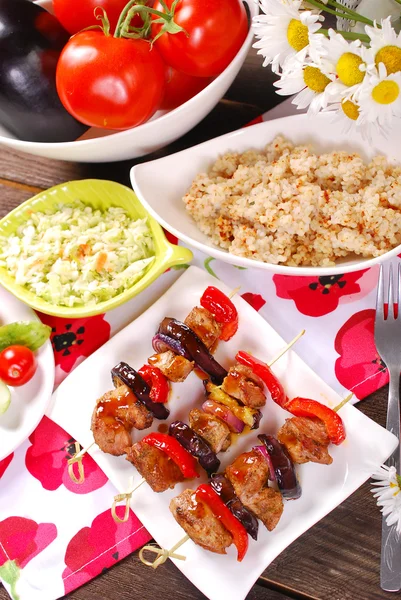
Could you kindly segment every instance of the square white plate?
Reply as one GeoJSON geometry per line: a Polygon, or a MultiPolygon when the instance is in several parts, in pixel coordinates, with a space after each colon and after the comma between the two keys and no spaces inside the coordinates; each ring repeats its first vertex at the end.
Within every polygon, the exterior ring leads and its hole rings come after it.
{"type": "MultiPolygon", "coordinates": [[[[347,428],[347,439],[341,446],[329,448],[334,459],[331,467],[309,463],[297,468],[303,491],[302,497],[298,500],[285,503],[283,515],[276,529],[270,533],[260,524],[258,542],[250,539],[248,552],[242,563],[237,563],[235,548],[231,546],[226,557],[207,552],[189,541],[179,551],[187,556],[186,561],[174,561],[178,568],[211,600],[218,600],[229,597],[233,600],[243,600],[259,576],[281,551],[354,492],[394,450],[399,442],[395,437],[352,406],[347,404],[340,412],[347,428]]],[[[53,408],[49,416],[64,428],[84,446],[88,446],[93,440],[90,430],[91,415],[97,398],[112,388],[110,369],[122,359],[136,368],[140,368],[152,353],[151,340],[161,320],[167,315],[183,320],[193,306],[199,305],[200,296],[208,285],[216,285],[227,293],[231,290],[197,267],[190,267],[168,291],[150,308],[81,364],[59,387],[53,396],[53,408]]],[[[237,350],[244,349],[269,362],[286,343],[266,321],[238,295],[233,300],[239,312],[240,324],[237,334],[227,343],[221,342],[215,354],[217,360],[227,368],[232,364],[237,350]]],[[[161,494],[155,494],[147,484],[142,485],[132,496],[132,508],[153,537],[164,547],[170,548],[185,535],[168,509],[170,500],[186,488],[194,488],[207,479],[203,477],[195,481],[178,484],[175,489],[161,494]]],[[[273,367],[290,397],[305,395],[334,407],[342,399],[314,373],[294,352],[290,350],[273,367]]],[[[257,433],[275,433],[289,414],[269,400],[264,408],[260,429],[238,439],[225,454],[220,454],[223,469],[238,455],[258,443],[257,433]]],[[[186,421],[190,409],[201,404],[204,398],[202,381],[193,372],[184,383],[174,384],[169,406],[171,413],[168,422],[178,419],[186,421]]],[[[112,457],[93,447],[89,452],[121,493],[128,490],[130,476],[134,475],[137,482],[140,477],[132,465],[122,457],[112,457]]],[[[139,441],[146,432],[136,432],[134,439],[139,441]]],[[[156,430],[161,423],[155,420],[152,429],[156,430]]]]}

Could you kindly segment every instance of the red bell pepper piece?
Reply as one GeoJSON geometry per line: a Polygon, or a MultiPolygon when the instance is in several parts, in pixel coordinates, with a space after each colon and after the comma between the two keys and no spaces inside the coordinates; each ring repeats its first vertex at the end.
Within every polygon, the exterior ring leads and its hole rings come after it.
{"type": "Polygon", "coordinates": [[[205,503],[211,510],[216,517],[231,534],[238,553],[237,559],[240,563],[246,554],[248,547],[248,535],[245,528],[224,503],[218,495],[209,484],[201,484],[196,491],[196,498],[200,501],[205,503]]]}
{"type": "Polygon", "coordinates": [[[143,437],[142,442],[162,450],[172,460],[177,464],[185,478],[190,479],[199,477],[199,474],[197,470],[197,460],[188,452],[181,445],[175,438],[167,434],[157,432],[153,432],[143,437]]]}
{"type": "Polygon", "coordinates": [[[295,416],[304,417],[318,417],[325,425],[328,437],[333,444],[338,445],[342,443],[346,437],[345,427],[341,418],[337,412],[315,400],[298,397],[289,401],[285,408],[295,416]]]}
{"type": "Polygon", "coordinates": [[[168,399],[170,388],[168,379],[164,375],[161,370],[156,367],[146,364],[138,371],[138,372],[150,387],[151,388],[150,397],[153,402],[160,403],[166,403],[168,399]]]}
{"type": "Polygon", "coordinates": [[[219,338],[224,341],[228,341],[236,332],[238,328],[238,313],[236,308],[229,298],[220,290],[213,286],[207,287],[200,300],[201,306],[213,314],[216,321],[222,326],[219,338]]]}
{"type": "Polygon", "coordinates": [[[277,404],[283,408],[286,408],[286,404],[288,399],[280,382],[270,369],[268,365],[255,357],[244,351],[239,351],[235,357],[238,362],[251,368],[253,372],[261,378],[270,392],[272,398],[277,404]]]}

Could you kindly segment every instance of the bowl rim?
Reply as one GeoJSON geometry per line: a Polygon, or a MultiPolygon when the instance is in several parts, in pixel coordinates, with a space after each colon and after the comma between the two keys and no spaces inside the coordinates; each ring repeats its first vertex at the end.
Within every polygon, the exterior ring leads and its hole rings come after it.
{"type": "MultiPolygon", "coordinates": [[[[278,265],[248,258],[242,257],[221,249],[211,244],[207,244],[198,241],[174,227],[162,217],[158,213],[142,194],[141,187],[137,182],[136,175],[146,165],[159,162],[174,156],[183,155],[188,152],[198,150],[219,140],[225,139],[229,140],[242,135],[247,131],[266,128],[271,121],[265,121],[230,132],[167,156],[149,161],[145,161],[132,167],[130,171],[131,184],[137,196],[144,207],[161,226],[182,241],[207,255],[226,263],[253,269],[261,269],[275,274],[297,276],[318,276],[338,275],[370,268],[387,260],[401,253],[401,244],[379,256],[366,259],[362,258],[356,262],[351,264],[340,263],[333,266],[323,267],[278,265]]],[[[275,119],[274,122],[279,124],[284,121],[304,121],[309,118],[307,114],[296,114],[275,119]]],[[[327,120],[332,116],[329,114],[319,114],[317,117],[327,120]]]]}
{"type": "Polygon", "coordinates": [[[155,260],[141,278],[127,289],[108,300],[89,306],[70,307],[53,304],[39,297],[31,291],[16,283],[13,277],[9,275],[3,267],[0,268],[0,285],[9,291],[17,298],[32,308],[42,313],[59,317],[72,318],[88,317],[107,312],[123,304],[144,290],[169,268],[173,266],[190,262],[194,256],[191,250],[185,247],[172,244],[168,241],[163,229],[142,204],[132,188],[115,181],[89,178],[87,179],[67,181],[41,191],[17,206],[0,220],[0,227],[6,221],[12,220],[15,215],[19,214],[38,200],[45,194],[50,194],[60,188],[73,184],[99,185],[110,184],[114,187],[124,188],[126,194],[128,191],[133,198],[133,204],[140,204],[147,215],[153,239],[157,240],[160,249],[158,258],[155,254],[155,260]]]}
{"type": "MultiPolygon", "coordinates": [[[[80,148],[89,148],[99,143],[99,140],[107,139],[116,140],[116,136],[120,136],[118,139],[132,135],[133,132],[139,131],[143,134],[149,133],[156,122],[158,126],[168,123],[169,118],[174,119],[183,110],[189,110],[197,99],[205,97],[208,89],[209,90],[219,86],[220,82],[231,68],[235,66],[242,58],[243,54],[247,53],[251,45],[254,35],[252,28],[252,18],[257,14],[258,6],[254,0],[242,0],[247,4],[250,15],[250,26],[246,38],[237,53],[228,66],[201,91],[181,105],[172,110],[166,112],[155,119],[151,119],[144,123],[136,127],[121,131],[115,131],[108,135],[80,140],[81,139],[65,142],[37,142],[21,140],[17,138],[0,135],[0,144],[11,145],[15,148],[29,151],[35,148],[40,149],[48,149],[55,148],[58,150],[76,148],[78,143],[80,148]]],[[[36,3],[44,7],[49,3],[47,0],[37,0],[36,3]]]]}

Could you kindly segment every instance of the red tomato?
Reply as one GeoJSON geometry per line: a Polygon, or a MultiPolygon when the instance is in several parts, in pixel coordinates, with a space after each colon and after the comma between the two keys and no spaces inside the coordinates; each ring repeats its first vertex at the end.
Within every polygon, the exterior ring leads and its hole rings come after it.
{"type": "MultiPolygon", "coordinates": [[[[58,20],[70,34],[75,34],[83,29],[93,25],[98,25],[99,23],[94,14],[95,8],[100,7],[104,9],[110,22],[111,30],[113,33],[121,12],[127,3],[127,0],[53,0],[54,13],[58,20]]],[[[132,26],[140,26],[142,22],[139,16],[132,21],[132,26]]]]}
{"type": "MultiPolygon", "coordinates": [[[[164,33],[156,40],[155,45],[160,52],[166,63],[178,70],[196,77],[214,77],[221,73],[229,64],[235,56],[246,38],[248,27],[246,11],[241,0],[180,0],[176,6],[174,16],[174,22],[186,31],[174,34],[164,33]]],[[[162,24],[152,22],[152,39],[161,31],[162,24]]],[[[161,3],[156,1],[154,8],[159,11],[165,12],[161,3]]],[[[166,5],[170,8],[174,0],[165,0],[166,5]]],[[[156,15],[152,15],[152,20],[157,19],[156,15]]]]}
{"type": "Polygon", "coordinates": [[[165,94],[160,108],[164,110],[171,110],[179,106],[197,94],[209,84],[212,80],[212,78],[207,78],[193,77],[170,67],[168,67],[165,94]]]}
{"type": "Polygon", "coordinates": [[[141,39],[126,39],[107,36],[101,31],[92,30],[79,33],[72,37],[62,51],[57,67],[56,78],[57,91],[64,106],[76,119],[90,126],[116,130],[122,130],[134,127],[148,120],[160,106],[164,93],[166,79],[165,66],[156,48],[152,48],[148,41],[141,39]]]}
{"type": "Polygon", "coordinates": [[[20,386],[28,382],[33,376],[36,370],[37,366],[34,354],[30,349],[24,346],[14,345],[3,350],[0,354],[0,379],[8,385],[15,386],[20,386]]]}

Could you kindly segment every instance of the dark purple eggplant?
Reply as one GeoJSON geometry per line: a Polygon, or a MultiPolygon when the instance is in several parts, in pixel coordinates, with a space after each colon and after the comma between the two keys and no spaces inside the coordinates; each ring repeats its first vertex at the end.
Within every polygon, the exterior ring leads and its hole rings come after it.
{"type": "Polygon", "coordinates": [[[257,540],[258,530],[258,520],[242,503],[240,499],[236,495],[234,489],[230,481],[222,474],[217,474],[212,477],[210,483],[215,492],[220,496],[223,501],[233,514],[241,523],[245,528],[249,535],[255,540],[257,540]]]}
{"type": "Polygon", "coordinates": [[[65,110],[57,94],[55,78],[57,62],[61,51],[69,39],[69,35],[52,15],[41,7],[27,0],[0,0],[0,124],[19,139],[37,142],[62,142],[75,140],[89,128],[80,123],[65,110]]]}
{"type": "Polygon", "coordinates": [[[169,434],[177,439],[178,442],[189,452],[198,459],[199,463],[208,474],[209,476],[213,473],[217,472],[220,466],[220,461],[203,438],[201,437],[186,424],[181,421],[175,421],[169,425],[169,434]]]}
{"type": "Polygon", "coordinates": [[[152,338],[152,346],[156,353],[162,353],[166,351],[171,350],[176,354],[183,356],[189,360],[191,360],[191,356],[187,350],[183,346],[180,341],[178,341],[166,335],[158,333],[152,338]]]}
{"type": "Polygon", "coordinates": [[[195,333],[185,324],[172,318],[165,318],[160,325],[157,334],[165,335],[178,341],[188,353],[193,361],[197,364],[198,367],[210,376],[212,381],[219,386],[227,375],[227,372],[214,358],[204,344],[195,333]]]}
{"type": "Polygon", "coordinates": [[[171,412],[161,403],[156,403],[151,400],[150,395],[151,388],[148,385],[138,372],[137,372],[125,362],[119,362],[111,371],[111,373],[113,384],[116,387],[122,383],[126,385],[134,394],[143,405],[159,420],[166,420],[171,412]]]}
{"type": "Polygon", "coordinates": [[[275,473],[277,483],[283,497],[288,500],[293,499],[297,499],[301,496],[302,491],[296,476],[294,465],[286,449],[275,437],[264,434],[258,435],[259,440],[263,443],[270,457],[275,473]]]}

